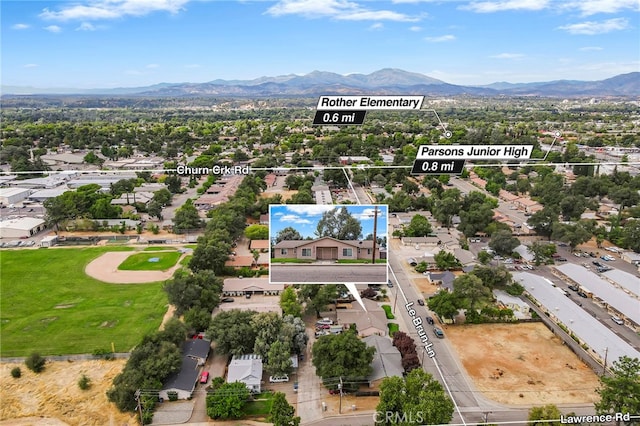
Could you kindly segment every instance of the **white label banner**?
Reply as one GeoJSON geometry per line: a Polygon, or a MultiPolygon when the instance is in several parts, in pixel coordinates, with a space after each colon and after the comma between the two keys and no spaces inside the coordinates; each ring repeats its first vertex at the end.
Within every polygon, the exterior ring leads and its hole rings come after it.
{"type": "Polygon", "coordinates": [[[389,96],[320,96],[317,107],[317,110],[337,109],[342,110],[420,110],[425,96],[403,96],[391,95],[389,96]]]}
{"type": "Polygon", "coordinates": [[[417,160],[425,159],[464,160],[494,160],[529,159],[533,150],[533,145],[421,145],[418,150],[416,157],[417,160]]]}

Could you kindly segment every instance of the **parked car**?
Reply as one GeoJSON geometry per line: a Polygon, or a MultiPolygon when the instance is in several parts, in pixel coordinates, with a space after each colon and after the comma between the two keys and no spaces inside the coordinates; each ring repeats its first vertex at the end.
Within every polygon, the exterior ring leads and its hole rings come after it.
{"type": "Polygon", "coordinates": [[[427,323],[431,325],[435,324],[434,323],[434,321],[432,317],[428,316],[426,318],[427,323]]]}
{"type": "Polygon", "coordinates": [[[201,384],[205,384],[208,382],[209,376],[210,373],[207,371],[203,371],[200,378],[200,382],[201,384]]]}
{"type": "Polygon", "coordinates": [[[582,291],[578,291],[577,293],[580,297],[587,298],[588,298],[588,295],[582,291]]]}
{"type": "Polygon", "coordinates": [[[603,266],[600,262],[596,261],[591,261],[593,262],[591,263],[597,267],[603,267],[603,266]]]}
{"type": "Polygon", "coordinates": [[[234,302],[234,299],[231,297],[226,297],[220,300],[222,301],[220,302],[225,303],[230,303],[234,302]]]}
{"type": "Polygon", "coordinates": [[[246,298],[249,299],[251,298],[252,294],[253,293],[247,292],[245,295],[246,298]]]}
{"type": "Polygon", "coordinates": [[[332,325],[333,323],[334,322],[330,319],[328,318],[324,318],[317,321],[316,320],[316,325],[332,325]]]}
{"type": "Polygon", "coordinates": [[[289,380],[289,379],[288,375],[285,375],[281,376],[270,376],[269,378],[269,382],[272,383],[277,383],[288,382],[289,380]]]}
{"type": "Polygon", "coordinates": [[[419,298],[417,302],[420,306],[424,306],[425,305],[424,300],[420,299],[419,298]]]}
{"type": "Polygon", "coordinates": [[[567,260],[567,259],[563,257],[559,257],[554,260],[561,262],[566,262],[567,260]]]}
{"type": "Polygon", "coordinates": [[[439,338],[444,338],[444,334],[442,330],[436,327],[436,328],[433,329],[435,336],[439,338]]]}
{"type": "Polygon", "coordinates": [[[573,285],[569,285],[568,288],[571,290],[576,292],[580,290],[579,289],[577,286],[573,285]]]}
{"type": "Polygon", "coordinates": [[[616,324],[620,325],[624,325],[624,322],[620,317],[616,316],[612,316],[611,318],[616,324]]]}
{"type": "Polygon", "coordinates": [[[393,286],[393,284],[390,279],[389,279],[387,283],[387,286],[390,288],[394,287],[393,286]]]}

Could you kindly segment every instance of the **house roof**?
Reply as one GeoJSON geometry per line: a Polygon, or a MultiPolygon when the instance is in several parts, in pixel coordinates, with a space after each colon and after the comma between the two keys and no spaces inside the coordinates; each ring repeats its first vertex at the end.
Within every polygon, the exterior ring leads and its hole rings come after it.
{"type": "Polygon", "coordinates": [[[454,256],[459,260],[461,264],[466,265],[470,264],[474,262],[475,262],[475,257],[472,252],[468,251],[461,248],[455,248],[453,251],[454,256]]]}
{"type": "Polygon", "coordinates": [[[210,349],[211,342],[205,339],[191,339],[183,342],[182,347],[182,353],[187,356],[201,359],[206,360],[208,356],[210,349]]]}
{"type": "Polygon", "coordinates": [[[268,278],[226,278],[223,283],[223,291],[227,292],[232,291],[261,291],[284,290],[284,284],[270,284],[268,278]]]}
{"type": "Polygon", "coordinates": [[[338,323],[346,325],[355,324],[357,329],[360,333],[369,328],[374,328],[386,334],[387,330],[387,320],[385,311],[374,301],[367,299],[363,299],[363,302],[366,308],[366,313],[359,304],[352,304],[352,309],[341,309],[337,311],[337,317],[338,323]]]}
{"type": "Polygon", "coordinates": [[[191,392],[194,388],[199,376],[198,364],[196,360],[183,354],[181,367],[178,371],[169,376],[163,387],[166,390],[177,389],[191,392]]]}
{"type": "MultiPolygon", "coordinates": [[[[323,237],[318,239],[310,240],[285,240],[281,241],[274,246],[274,248],[296,248],[304,246],[309,244],[316,243],[322,241],[336,241],[334,242],[350,245],[354,247],[367,248],[373,248],[373,240],[340,240],[330,237],[323,237]]],[[[384,248],[380,247],[380,251],[384,248]]]]}
{"type": "Polygon", "coordinates": [[[259,250],[264,249],[268,249],[269,247],[269,240],[251,240],[250,245],[250,249],[255,249],[259,250]]]}
{"type": "Polygon", "coordinates": [[[15,229],[20,230],[29,231],[45,223],[45,221],[41,219],[28,217],[23,217],[21,218],[11,219],[0,221],[0,228],[15,229]]]}
{"type": "Polygon", "coordinates": [[[262,372],[263,368],[261,356],[254,354],[245,354],[247,355],[234,356],[228,368],[227,383],[232,383],[238,381],[247,384],[260,384],[262,377],[262,372]]]}
{"type": "Polygon", "coordinates": [[[371,364],[372,368],[372,372],[368,377],[368,381],[374,381],[393,376],[402,377],[404,370],[402,363],[401,355],[398,349],[394,347],[390,338],[376,335],[371,335],[362,339],[367,345],[375,348],[376,350],[371,364]]]}

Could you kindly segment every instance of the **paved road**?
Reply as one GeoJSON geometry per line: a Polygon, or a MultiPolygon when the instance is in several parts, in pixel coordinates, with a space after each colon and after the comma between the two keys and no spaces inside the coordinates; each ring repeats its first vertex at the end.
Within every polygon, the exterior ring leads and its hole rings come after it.
{"type": "Polygon", "coordinates": [[[304,361],[300,362],[298,370],[298,386],[299,386],[297,398],[297,415],[301,417],[301,424],[308,424],[323,419],[323,415],[321,403],[323,387],[320,379],[316,374],[315,368],[312,363],[311,353],[311,349],[315,340],[314,334],[315,330],[314,326],[309,326],[306,330],[309,340],[304,361]]]}
{"type": "Polygon", "coordinates": [[[363,264],[344,264],[340,265],[332,264],[312,264],[300,265],[296,264],[290,265],[272,264],[270,267],[270,278],[271,282],[287,283],[346,283],[350,282],[357,283],[387,283],[387,264],[382,264],[371,265],[363,264]]]}

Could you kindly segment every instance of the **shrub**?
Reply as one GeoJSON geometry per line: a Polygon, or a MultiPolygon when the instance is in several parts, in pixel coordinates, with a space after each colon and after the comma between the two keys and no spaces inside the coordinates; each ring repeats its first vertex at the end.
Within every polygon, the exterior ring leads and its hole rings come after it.
{"type": "Polygon", "coordinates": [[[45,366],[46,360],[45,358],[41,356],[37,353],[32,353],[25,361],[26,366],[35,373],[39,373],[43,371],[45,366]]]}
{"type": "Polygon", "coordinates": [[[21,376],[21,371],[20,367],[14,367],[11,371],[11,376],[14,378],[20,378],[21,376]]]}
{"type": "Polygon", "coordinates": [[[167,392],[167,396],[169,400],[170,401],[177,401],[178,399],[178,393],[175,391],[169,391],[167,392]]]}
{"type": "Polygon", "coordinates": [[[83,374],[79,380],[78,383],[79,388],[82,390],[88,390],[91,386],[91,382],[90,378],[83,374]]]}

